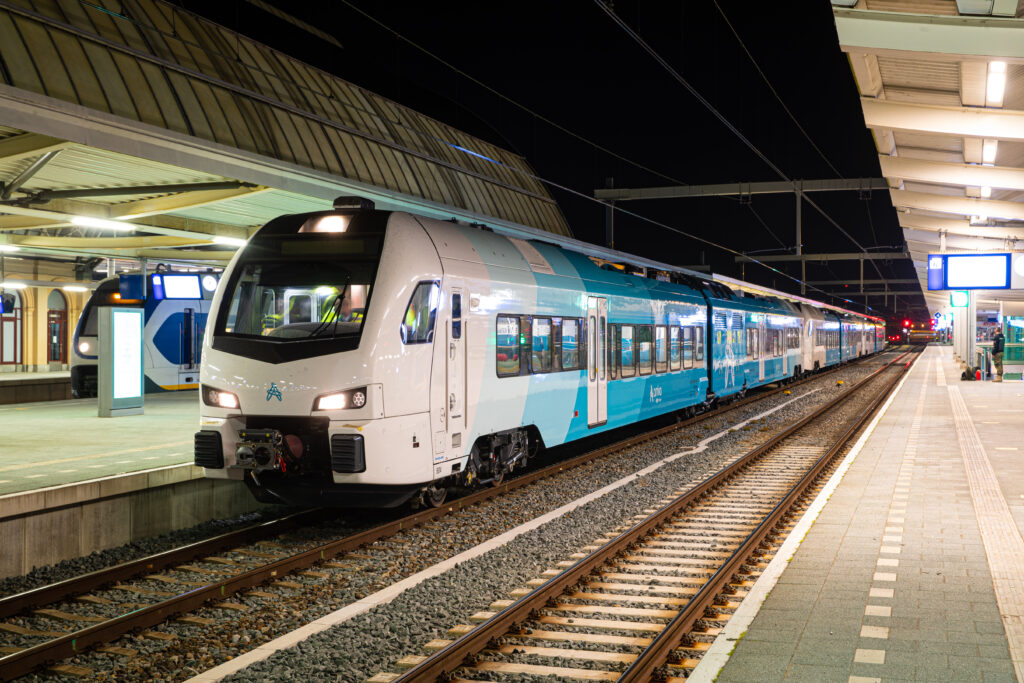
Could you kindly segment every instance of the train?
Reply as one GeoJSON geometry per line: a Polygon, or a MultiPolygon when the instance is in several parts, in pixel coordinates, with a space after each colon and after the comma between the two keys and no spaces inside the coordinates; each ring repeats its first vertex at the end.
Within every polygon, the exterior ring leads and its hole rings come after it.
{"type": "Polygon", "coordinates": [[[194,459],[208,477],[244,481],[259,501],[303,505],[394,507],[408,502],[440,506],[451,489],[496,484],[540,451],[669,413],[690,414],[763,385],[785,381],[883,349],[885,325],[878,319],[802,300],[769,296],[666,266],[661,270],[637,267],[629,255],[603,252],[600,258],[561,238],[518,236],[502,229],[379,210],[366,200],[338,198],[334,210],[279,216],[258,230],[227,266],[212,302],[200,366],[200,430],[195,434],[194,459]]]}
{"type": "Polygon", "coordinates": [[[97,331],[100,307],[142,307],[144,311],[144,386],[146,393],[198,389],[201,345],[207,318],[219,277],[214,272],[199,273],[157,272],[146,275],[139,273],[128,273],[107,278],[99,283],[84,306],[74,331],[70,366],[72,395],[76,398],[95,397],[97,392],[97,331]]]}

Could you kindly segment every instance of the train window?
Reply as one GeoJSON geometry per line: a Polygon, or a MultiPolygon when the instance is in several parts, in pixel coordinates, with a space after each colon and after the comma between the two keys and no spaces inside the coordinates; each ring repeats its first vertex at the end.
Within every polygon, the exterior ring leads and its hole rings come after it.
{"type": "Polygon", "coordinates": [[[681,359],[682,357],[680,345],[681,328],[683,330],[683,336],[692,329],[690,327],[682,328],[675,326],[669,327],[669,361],[670,371],[678,371],[681,367],[681,359]]]}
{"type": "Polygon", "coordinates": [[[648,325],[640,325],[637,331],[637,357],[640,375],[647,375],[651,374],[653,366],[652,350],[653,332],[652,326],[648,325]]]}
{"type": "Polygon", "coordinates": [[[747,338],[746,342],[747,348],[747,354],[750,359],[758,359],[758,328],[747,328],[747,338]]]}
{"type": "Polygon", "coordinates": [[[404,344],[411,344],[430,343],[433,339],[433,334],[440,292],[437,282],[421,282],[417,286],[412,295],[406,310],[401,329],[401,336],[404,344]]]}
{"type": "Polygon", "coordinates": [[[461,338],[462,323],[461,318],[461,294],[455,292],[452,296],[452,309],[451,314],[452,338],[457,339],[461,338]]]}
{"type": "Polygon", "coordinates": [[[518,317],[505,315],[498,315],[497,320],[496,355],[497,373],[499,377],[515,376],[520,374],[520,322],[518,317]]]}
{"type": "Polygon", "coordinates": [[[636,372],[634,346],[635,328],[631,325],[620,325],[620,368],[622,377],[627,378],[635,376],[636,372]]]}
{"type": "Polygon", "coordinates": [[[534,318],[532,322],[531,349],[531,371],[536,374],[550,372],[552,363],[551,328],[551,318],[534,318]]]}
{"type": "Polygon", "coordinates": [[[600,359],[600,380],[606,380],[606,366],[605,366],[607,355],[606,351],[607,347],[607,321],[605,317],[601,315],[598,329],[599,347],[595,353],[595,358],[600,359]]]}
{"type": "Polygon", "coordinates": [[[668,368],[667,339],[667,328],[663,325],[659,325],[655,327],[655,370],[658,374],[667,372],[668,368]]]}
{"type": "Polygon", "coordinates": [[[580,359],[579,338],[580,320],[572,318],[566,318],[562,320],[561,329],[561,364],[563,370],[576,370],[580,368],[580,359]]]}
{"type": "Polygon", "coordinates": [[[695,357],[697,361],[704,361],[704,329],[703,325],[694,326],[695,357]]]}
{"type": "Polygon", "coordinates": [[[693,344],[694,328],[689,326],[682,329],[682,359],[684,368],[689,369],[693,367],[693,344]]]}
{"type": "Polygon", "coordinates": [[[588,363],[589,369],[590,381],[596,381],[597,377],[597,359],[596,355],[598,349],[596,335],[596,316],[588,316],[588,335],[589,357],[588,363]]]}

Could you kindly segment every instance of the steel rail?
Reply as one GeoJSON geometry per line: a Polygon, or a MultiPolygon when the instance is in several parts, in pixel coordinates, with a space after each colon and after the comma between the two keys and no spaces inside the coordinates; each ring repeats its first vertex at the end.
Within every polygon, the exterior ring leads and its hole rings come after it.
{"type": "Polygon", "coordinates": [[[495,639],[510,631],[518,630],[518,625],[528,620],[551,601],[573,586],[585,580],[591,573],[652,532],[682,510],[696,503],[796,432],[844,402],[907,354],[905,353],[854,385],[850,389],[797,422],[685,493],[657,512],[632,527],[548,581],[443,648],[436,651],[394,679],[392,683],[408,683],[414,681],[441,681],[450,680],[452,673],[466,662],[471,662],[478,653],[492,645],[495,639]]]}
{"type": "MultiPolygon", "coordinates": [[[[837,366],[772,390],[751,395],[679,422],[619,441],[523,475],[497,486],[472,493],[436,508],[425,510],[209,584],[157,603],[0,658],[0,681],[7,681],[29,673],[49,663],[80,654],[91,647],[111,641],[127,633],[153,626],[217,600],[333,558],[397,533],[432,521],[582,465],[594,459],[730,412],[798,385],[835,372],[847,366],[837,366]]],[[[241,543],[253,542],[281,530],[267,531],[276,521],[233,532],[187,546],[11,596],[0,600],[0,617],[62,600],[116,581],[128,579],[231,547],[231,538],[239,538],[241,543]]],[[[298,515],[324,513],[320,510],[298,515]]],[[[873,377],[893,361],[868,377],[873,377]]],[[[861,357],[857,362],[873,357],[861,357]]]]}
{"type": "MultiPolygon", "coordinates": [[[[260,540],[317,520],[325,515],[324,509],[304,511],[206,539],[68,579],[0,598],[0,619],[14,616],[23,611],[62,601],[113,583],[127,580],[230,548],[260,540]]],[[[6,661],[0,657],[0,667],[6,661]]]]}
{"type": "MultiPolygon", "coordinates": [[[[321,509],[300,512],[286,517],[230,532],[86,574],[0,598],[0,619],[10,617],[26,610],[68,599],[113,583],[130,579],[236,546],[251,543],[327,516],[328,512],[321,509]]],[[[531,474],[544,475],[584,464],[587,460],[604,455],[613,450],[631,446],[730,412],[746,405],[772,396],[793,386],[821,377],[840,368],[831,368],[823,372],[803,378],[791,384],[749,395],[679,422],[626,439],[555,464],[531,474]]],[[[510,490],[519,485],[524,475],[507,481],[501,490],[510,490]]],[[[405,517],[406,527],[421,523],[416,515],[405,517]]],[[[444,504],[441,508],[447,508],[458,500],[474,504],[467,496],[444,504]]],[[[533,483],[536,479],[526,480],[525,484],[533,483]]]]}
{"type": "Polygon", "coordinates": [[[884,390],[854,419],[849,427],[815,463],[809,471],[791,489],[786,496],[757,527],[668,625],[621,675],[619,682],[632,683],[659,679],[661,670],[674,650],[681,645],[686,635],[694,629],[697,621],[704,617],[706,609],[712,608],[718,597],[740,567],[765,540],[808,490],[836,456],[871,417],[879,405],[888,397],[914,362],[909,360],[884,390]]]}

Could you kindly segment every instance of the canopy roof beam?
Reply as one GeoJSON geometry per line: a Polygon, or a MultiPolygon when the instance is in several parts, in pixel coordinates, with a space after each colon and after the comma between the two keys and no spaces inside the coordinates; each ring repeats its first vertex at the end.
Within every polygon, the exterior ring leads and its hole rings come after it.
{"type": "Polygon", "coordinates": [[[890,190],[892,206],[918,209],[965,216],[982,216],[1015,220],[1024,220],[1024,204],[1018,202],[951,196],[904,190],[890,190]]]}
{"type": "Polygon", "coordinates": [[[1024,191],[1024,169],[1020,168],[988,166],[931,161],[906,157],[879,155],[879,162],[884,176],[889,179],[899,179],[941,184],[945,184],[980,187],[987,186],[993,188],[1024,191]]]}
{"type": "Polygon", "coordinates": [[[841,48],[847,52],[863,52],[877,54],[917,52],[924,56],[946,58],[953,55],[961,57],[1000,58],[1024,60],[1024,25],[1018,21],[994,20],[988,17],[943,16],[879,11],[841,9],[832,7],[841,48]]]}
{"type": "Polygon", "coordinates": [[[963,137],[986,138],[1015,141],[1024,141],[1024,112],[1001,109],[947,106],[899,102],[862,96],[861,103],[866,125],[870,128],[877,128],[931,133],[963,137]]]}

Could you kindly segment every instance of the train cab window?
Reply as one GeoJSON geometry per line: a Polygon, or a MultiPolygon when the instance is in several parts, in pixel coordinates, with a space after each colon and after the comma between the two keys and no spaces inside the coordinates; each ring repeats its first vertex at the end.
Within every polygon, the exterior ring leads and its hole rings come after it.
{"type": "Polygon", "coordinates": [[[552,361],[551,328],[551,318],[533,318],[531,341],[531,370],[534,374],[551,372],[552,361]]]}
{"type": "Polygon", "coordinates": [[[505,315],[499,315],[497,319],[496,334],[496,359],[497,373],[499,377],[515,376],[520,374],[520,322],[518,317],[505,315]]]}
{"type": "Polygon", "coordinates": [[[440,288],[436,282],[420,282],[411,296],[401,327],[401,336],[404,344],[416,344],[432,342],[437,309],[440,297],[440,288]]]}
{"type": "Polygon", "coordinates": [[[566,318],[562,320],[561,329],[561,365],[563,370],[576,370],[580,368],[580,352],[579,343],[580,321],[573,318],[566,318]]]}
{"type": "Polygon", "coordinates": [[[659,325],[654,328],[655,336],[655,372],[660,373],[665,373],[668,369],[667,328],[663,325],[659,325]]]}
{"type": "Polygon", "coordinates": [[[620,336],[620,371],[621,377],[626,378],[634,377],[636,374],[635,351],[635,328],[631,325],[619,325],[620,336]]]}
{"type": "Polygon", "coordinates": [[[704,361],[704,325],[698,325],[694,327],[694,336],[695,358],[698,361],[704,361]]]}
{"type": "Polygon", "coordinates": [[[680,339],[682,329],[684,338],[686,333],[692,328],[681,328],[677,326],[673,326],[669,328],[669,367],[670,371],[677,371],[681,369],[681,362],[682,356],[680,339]]]}
{"type": "Polygon", "coordinates": [[[637,357],[640,375],[647,375],[651,374],[653,367],[652,347],[653,345],[653,330],[651,325],[640,325],[637,331],[637,357]]]}

